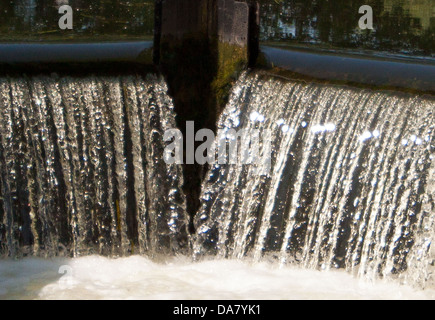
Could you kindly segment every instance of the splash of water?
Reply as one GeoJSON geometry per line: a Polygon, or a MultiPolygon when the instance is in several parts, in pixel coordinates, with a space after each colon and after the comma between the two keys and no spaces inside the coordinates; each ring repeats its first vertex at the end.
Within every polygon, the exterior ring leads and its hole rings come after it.
{"type": "Polygon", "coordinates": [[[241,300],[294,299],[298,300],[385,299],[419,299],[430,300],[435,298],[435,291],[429,290],[423,291],[400,285],[391,281],[380,281],[373,283],[353,277],[343,271],[323,272],[290,266],[283,268],[269,262],[255,263],[238,260],[213,260],[194,263],[184,257],[170,257],[164,262],[157,262],[144,257],[135,256],[116,259],[110,259],[102,257],[91,256],[72,259],[47,259],[27,258],[17,261],[3,261],[0,265],[0,299],[68,299],[85,299],[128,300],[133,299],[184,300],[188,299],[203,300],[241,300]],[[58,274],[62,267],[69,271],[65,274],[58,274]]]}
{"type": "Polygon", "coordinates": [[[152,75],[143,78],[130,76],[120,77],[59,77],[54,75],[25,78],[0,78],[0,254],[13,257],[31,254],[38,256],[99,254],[116,256],[131,253],[183,251],[186,247],[188,239],[186,228],[185,199],[181,191],[182,173],[179,166],[167,165],[162,161],[164,147],[162,138],[164,131],[175,126],[175,119],[172,102],[167,93],[167,87],[162,79],[152,75]]]}
{"type": "Polygon", "coordinates": [[[200,211],[196,218],[197,233],[195,251],[196,257],[213,254],[220,257],[239,258],[250,256],[257,260],[271,256],[285,263],[295,263],[311,269],[325,269],[342,268],[364,277],[399,277],[406,283],[426,285],[434,255],[429,253],[434,233],[434,180],[435,166],[434,155],[435,103],[432,97],[417,96],[336,86],[283,80],[259,74],[255,75],[244,74],[234,88],[230,101],[219,122],[219,129],[261,129],[264,141],[272,141],[272,170],[270,175],[259,175],[257,167],[246,165],[216,165],[211,168],[203,187],[200,211]]]}
{"type": "MultiPolygon", "coordinates": [[[[254,261],[272,257],[284,263],[294,263],[309,269],[329,269],[340,268],[369,279],[384,277],[400,278],[404,283],[424,285],[430,283],[434,253],[430,251],[434,232],[435,185],[434,138],[434,99],[429,97],[284,80],[261,75],[244,74],[234,88],[230,101],[219,122],[219,129],[261,130],[262,139],[272,144],[272,170],[257,165],[214,165],[203,185],[202,206],[196,217],[195,256],[214,255],[227,258],[252,257],[254,261]]],[[[27,255],[50,256],[98,254],[108,256],[119,256],[135,253],[189,253],[185,197],[181,191],[182,175],[180,166],[164,164],[163,132],[176,126],[173,107],[163,80],[149,74],[145,79],[138,77],[87,77],[81,78],[50,76],[0,79],[0,254],[14,257],[27,255]]]]}

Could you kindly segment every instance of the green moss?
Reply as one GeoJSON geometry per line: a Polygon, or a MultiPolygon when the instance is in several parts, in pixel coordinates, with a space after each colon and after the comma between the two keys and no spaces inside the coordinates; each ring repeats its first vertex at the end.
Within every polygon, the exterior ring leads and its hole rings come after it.
{"type": "Polygon", "coordinates": [[[217,73],[212,84],[212,89],[214,92],[216,104],[216,109],[219,114],[225,106],[228,100],[231,89],[234,83],[238,78],[241,72],[247,68],[248,60],[248,53],[247,48],[229,44],[228,43],[218,42],[217,51],[217,73]]]}
{"type": "MultiPolygon", "coordinates": [[[[196,130],[204,128],[216,130],[217,120],[227,101],[233,85],[242,70],[246,69],[248,62],[248,55],[247,48],[219,42],[216,38],[210,39],[208,35],[199,32],[195,34],[187,34],[181,39],[169,36],[162,37],[160,44],[160,68],[169,83],[170,94],[173,98],[177,117],[177,124],[182,132],[186,131],[186,121],[194,121],[196,130]]],[[[207,167],[196,164],[192,165],[184,164],[184,189],[187,196],[187,211],[193,216],[197,211],[200,205],[199,200],[201,189],[201,183],[207,167]]]]}
{"type": "Polygon", "coordinates": [[[138,59],[137,59],[139,63],[148,64],[153,64],[153,49],[148,49],[143,51],[142,51],[138,57],[138,59]]]}

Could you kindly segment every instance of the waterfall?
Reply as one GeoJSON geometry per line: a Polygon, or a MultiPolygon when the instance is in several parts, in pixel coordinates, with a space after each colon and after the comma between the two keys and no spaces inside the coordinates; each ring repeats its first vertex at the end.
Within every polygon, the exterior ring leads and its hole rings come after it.
{"type": "Polygon", "coordinates": [[[399,278],[402,282],[426,286],[431,282],[435,255],[431,244],[435,231],[434,97],[291,80],[259,72],[243,74],[233,88],[229,101],[218,123],[219,131],[242,130],[246,134],[257,132],[262,146],[269,145],[270,162],[212,164],[203,182],[200,208],[194,220],[195,234],[189,235],[181,165],[167,165],[163,160],[166,146],[163,137],[165,131],[176,127],[174,108],[164,80],[157,76],[94,76],[76,77],[54,75],[0,78],[0,256],[10,257],[37,256],[81,256],[93,254],[115,257],[133,254],[157,255],[190,254],[199,259],[205,256],[240,259],[273,260],[315,270],[344,269],[352,274],[368,278],[399,278]]]}
{"type": "Polygon", "coordinates": [[[211,255],[228,258],[276,259],[285,264],[292,263],[311,269],[327,269],[343,268],[354,274],[371,279],[389,277],[402,279],[406,283],[425,285],[429,279],[435,255],[429,252],[434,233],[435,202],[434,119],[435,102],[434,97],[286,80],[262,73],[252,74],[245,73],[234,87],[229,102],[220,119],[218,129],[225,131],[231,129],[260,130],[263,142],[271,142],[271,170],[262,175],[261,165],[238,164],[224,165],[212,164],[203,186],[200,209],[195,220],[197,232],[194,247],[196,257],[211,255]]]}
{"type": "Polygon", "coordinates": [[[120,256],[133,253],[148,253],[183,252],[188,246],[187,221],[185,210],[185,198],[181,191],[183,180],[180,166],[166,164],[162,161],[164,148],[163,131],[175,127],[175,118],[172,101],[168,96],[165,82],[157,76],[107,76],[67,77],[52,75],[46,76],[0,78],[0,255],[15,257],[30,255],[42,256],[99,254],[113,256],[120,256]]]}

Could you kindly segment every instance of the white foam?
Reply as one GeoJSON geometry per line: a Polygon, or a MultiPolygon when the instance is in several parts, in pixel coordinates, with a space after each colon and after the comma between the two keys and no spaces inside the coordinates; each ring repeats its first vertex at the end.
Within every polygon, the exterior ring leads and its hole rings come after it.
{"type": "Polygon", "coordinates": [[[21,261],[0,263],[0,299],[151,299],[209,299],[213,300],[240,299],[251,299],[258,300],[279,299],[283,300],[303,299],[435,299],[435,291],[421,291],[395,283],[379,282],[375,284],[359,280],[344,272],[302,270],[294,267],[280,267],[267,263],[252,264],[248,262],[223,260],[194,263],[184,258],[176,258],[164,263],[155,263],[144,257],[134,257],[118,259],[110,259],[94,256],[63,261],[59,260],[49,260],[27,259],[21,261]],[[58,270],[65,262],[68,266],[61,269],[67,272],[62,278],[58,270]]]}

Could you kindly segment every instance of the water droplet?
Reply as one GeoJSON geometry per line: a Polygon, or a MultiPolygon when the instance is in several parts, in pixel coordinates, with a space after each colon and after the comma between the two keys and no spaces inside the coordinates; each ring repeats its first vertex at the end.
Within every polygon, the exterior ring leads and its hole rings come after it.
{"type": "Polygon", "coordinates": [[[260,115],[258,112],[255,111],[251,113],[250,116],[250,120],[253,121],[257,121],[257,120],[260,115]]]}
{"type": "Polygon", "coordinates": [[[336,130],[336,126],[334,124],[330,123],[323,125],[316,125],[311,128],[311,131],[316,134],[316,133],[331,132],[335,131],[336,130]]]}
{"type": "Polygon", "coordinates": [[[263,122],[265,121],[265,117],[256,111],[255,111],[251,113],[249,117],[251,121],[256,122],[263,122]]]}
{"type": "Polygon", "coordinates": [[[326,131],[331,132],[335,131],[337,127],[336,126],[336,125],[332,123],[329,123],[325,125],[325,127],[326,131]]]}
{"type": "Polygon", "coordinates": [[[277,126],[282,126],[285,122],[285,120],[284,119],[280,119],[276,122],[277,126]]]}
{"type": "Polygon", "coordinates": [[[371,132],[369,131],[364,132],[359,138],[360,142],[365,142],[367,140],[372,138],[373,136],[371,132]]]}
{"type": "Polygon", "coordinates": [[[359,198],[356,198],[354,202],[354,207],[357,208],[359,204],[360,201],[359,198]]]}

